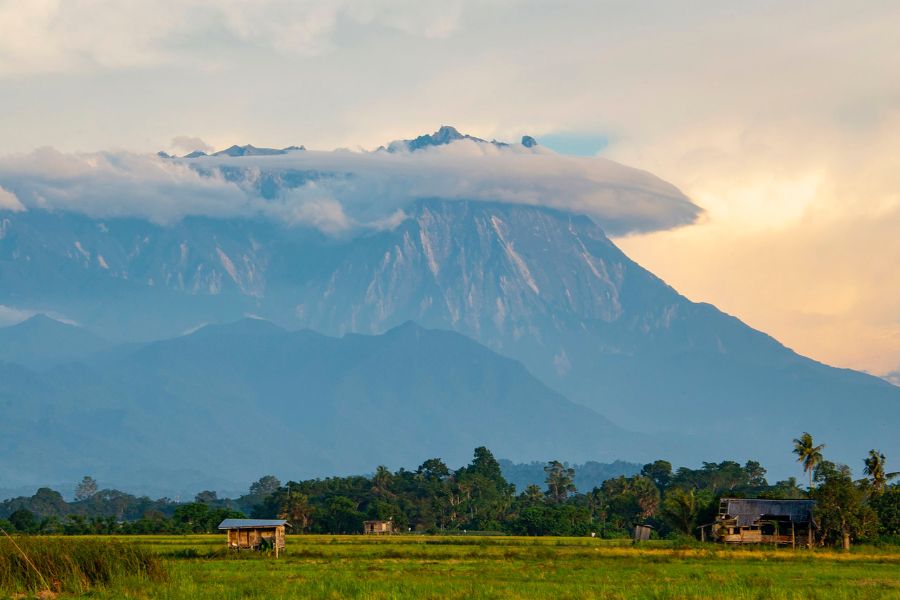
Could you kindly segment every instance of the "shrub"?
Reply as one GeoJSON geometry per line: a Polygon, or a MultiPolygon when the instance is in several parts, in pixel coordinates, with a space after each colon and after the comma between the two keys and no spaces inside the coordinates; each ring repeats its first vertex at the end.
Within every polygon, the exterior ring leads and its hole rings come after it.
{"type": "Polygon", "coordinates": [[[4,536],[0,538],[0,591],[11,593],[50,589],[57,592],[83,593],[96,586],[105,586],[127,578],[144,578],[150,580],[163,580],[166,575],[161,558],[138,546],[109,540],[38,537],[22,537],[8,538],[4,536]]]}

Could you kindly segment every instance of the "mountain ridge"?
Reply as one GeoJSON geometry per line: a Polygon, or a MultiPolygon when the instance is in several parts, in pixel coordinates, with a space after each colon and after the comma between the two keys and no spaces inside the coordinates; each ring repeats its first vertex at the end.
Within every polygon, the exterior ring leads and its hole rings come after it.
{"type": "Polygon", "coordinates": [[[182,471],[206,478],[250,481],[268,471],[295,478],[365,472],[377,463],[412,467],[435,455],[462,465],[472,448],[485,443],[501,455],[524,461],[564,454],[578,460],[611,460],[621,451],[644,457],[639,437],[623,431],[592,411],[572,403],[533,378],[519,362],[501,356],[458,333],[426,329],[410,322],[377,336],[350,334],[338,339],[307,330],[287,331],[255,318],[203,328],[193,333],[61,366],[39,373],[11,363],[0,363],[0,402],[6,418],[0,428],[6,458],[0,474],[4,481],[23,485],[36,477],[49,480],[73,480],[85,472],[126,484],[130,470],[182,471]],[[33,444],[43,437],[39,453],[33,444]]]}

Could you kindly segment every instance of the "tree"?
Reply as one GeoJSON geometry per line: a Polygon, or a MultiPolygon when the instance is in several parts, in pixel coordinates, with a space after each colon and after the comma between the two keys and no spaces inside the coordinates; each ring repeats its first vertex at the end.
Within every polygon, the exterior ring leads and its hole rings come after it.
{"type": "Polygon", "coordinates": [[[179,506],[175,511],[173,515],[173,520],[184,525],[191,531],[197,533],[205,532],[208,528],[210,517],[210,510],[208,505],[203,503],[191,503],[179,506]]]}
{"type": "Polygon", "coordinates": [[[74,496],[76,501],[86,500],[96,494],[98,490],[98,483],[90,476],[86,475],[76,487],[74,496]]]}
{"type": "Polygon", "coordinates": [[[632,478],[630,484],[631,492],[634,496],[640,509],[640,516],[641,520],[645,520],[656,514],[660,504],[660,495],[659,491],[651,479],[639,475],[632,478]]]}
{"type": "Polygon", "coordinates": [[[287,489],[283,490],[278,507],[278,512],[279,518],[286,519],[291,523],[295,532],[300,533],[307,529],[311,523],[311,519],[313,510],[309,502],[309,497],[300,491],[296,484],[289,483],[287,489]]]}
{"type": "Polygon", "coordinates": [[[698,505],[694,490],[687,491],[679,488],[675,488],[669,491],[662,503],[661,516],[673,529],[681,533],[689,535],[693,534],[698,512],[698,505]]]}
{"type": "Polygon", "coordinates": [[[900,475],[900,472],[893,472],[889,473],[885,472],[886,457],[877,450],[871,449],[868,456],[864,461],[864,473],[868,476],[873,491],[875,495],[879,495],[883,493],[888,482],[892,479],[900,475]]]}
{"type": "Polygon", "coordinates": [[[574,483],[575,470],[572,468],[568,468],[559,461],[555,460],[548,463],[544,468],[546,475],[546,482],[548,489],[546,493],[547,497],[553,502],[558,504],[564,502],[568,497],[570,493],[577,492],[574,483]]]}
{"type": "Polygon", "coordinates": [[[748,460],[743,468],[746,474],[749,485],[757,487],[767,487],[768,483],[765,477],[767,471],[758,461],[748,460]]]}
{"type": "Polygon", "coordinates": [[[388,489],[393,479],[393,475],[386,466],[381,465],[377,467],[372,479],[373,487],[373,493],[381,495],[389,493],[388,489]]]}
{"type": "Polygon", "coordinates": [[[472,462],[467,469],[467,473],[475,475],[479,475],[494,482],[506,485],[506,481],[502,474],[501,468],[498,462],[490,451],[485,446],[475,448],[472,462]]]}
{"type": "Polygon", "coordinates": [[[321,515],[321,518],[318,523],[322,528],[324,532],[336,534],[345,534],[358,533],[362,531],[362,523],[364,516],[361,512],[357,511],[357,507],[355,502],[349,498],[342,496],[338,496],[330,499],[321,515]]]}
{"type": "Polygon", "coordinates": [[[759,498],[770,499],[801,499],[807,496],[806,492],[802,490],[796,478],[792,476],[785,480],[779,481],[759,494],[759,498]]]}
{"type": "Polygon", "coordinates": [[[544,493],[538,484],[529,484],[526,488],[519,496],[519,500],[527,506],[539,505],[544,503],[544,493]]]}
{"type": "Polygon", "coordinates": [[[257,496],[261,498],[264,498],[276,492],[281,487],[281,483],[278,478],[272,475],[267,475],[262,477],[252,484],[250,486],[249,491],[250,495],[257,496]]]}
{"type": "Polygon", "coordinates": [[[813,472],[817,466],[823,461],[822,451],[826,446],[823,444],[816,446],[811,435],[805,431],[800,438],[793,440],[794,446],[793,453],[798,456],[797,461],[802,464],[804,472],[808,473],[809,477],[809,490],[812,491],[813,477],[813,472]]]}
{"type": "Polygon", "coordinates": [[[439,458],[431,458],[422,463],[418,468],[416,474],[428,481],[437,480],[442,480],[449,476],[450,472],[446,464],[439,458]]]}
{"type": "Polygon", "coordinates": [[[648,477],[637,475],[631,478],[620,477],[606,480],[601,487],[602,494],[608,504],[608,515],[614,528],[621,530],[626,530],[654,515],[659,507],[660,495],[653,481],[648,477]]]}
{"type": "Polygon", "coordinates": [[[672,465],[669,461],[663,460],[657,460],[652,463],[645,464],[642,469],[640,474],[653,480],[660,491],[664,491],[668,486],[672,478],[672,465]]]}
{"type": "Polygon", "coordinates": [[[18,532],[31,532],[37,530],[38,522],[35,514],[27,509],[22,508],[13,512],[9,517],[9,521],[18,532]]]}
{"type": "Polygon", "coordinates": [[[879,523],[879,534],[887,536],[900,536],[900,487],[894,485],[886,488],[883,493],[875,496],[870,499],[870,504],[877,514],[879,523]]]}
{"type": "Polygon", "coordinates": [[[842,465],[836,465],[828,461],[822,461],[816,469],[815,478],[819,485],[812,495],[816,501],[815,512],[823,542],[828,541],[835,543],[840,539],[843,549],[849,549],[851,540],[871,536],[876,533],[878,525],[876,512],[866,504],[866,494],[864,488],[854,483],[849,467],[842,465]]]}
{"type": "Polygon", "coordinates": [[[216,491],[206,490],[198,493],[195,497],[195,502],[203,504],[215,504],[218,500],[216,491]]]}

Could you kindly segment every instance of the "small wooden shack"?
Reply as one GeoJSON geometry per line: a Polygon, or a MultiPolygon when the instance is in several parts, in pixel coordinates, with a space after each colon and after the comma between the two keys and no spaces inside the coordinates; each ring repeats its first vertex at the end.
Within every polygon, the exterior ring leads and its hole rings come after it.
{"type": "Polygon", "coordinates": [[[713,540],[728,544],[775,544],[796,546],[801,545],[812,546],[815,527],[813,516],[814,500],[782,500],[722,498],[718,515],[714,523],[701,526],[701,538],[705,540],[708,534],[713,540]]]}
{"type": "Polygon", "coordinates": [[[363,522],[363,530],[364,534],[391,534],[394,530],[394,525],[393,520],[367,520],[363,522]]]}
{"type": "Polygon", "coordinates": [[[633,542],[636,543],[643,541],[649,541],[653,527],[649,525],[643,524],[637,524],[634,528],[633,538],[633,542]]]}
{"type": "Polygon", "coordinates": [[[246,549],[260,550],[269,548],[274,549],[276,558],[285,547],[285,527],[291,527],[287,520],[275,519],[225,519],[219,525],[217,529],[227,531],[227,544],[228,548],[237,550],[246,549]]]}

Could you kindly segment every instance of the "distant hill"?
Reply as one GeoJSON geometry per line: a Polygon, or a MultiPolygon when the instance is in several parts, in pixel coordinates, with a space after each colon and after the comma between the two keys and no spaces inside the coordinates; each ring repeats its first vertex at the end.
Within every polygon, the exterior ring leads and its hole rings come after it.
{"type": "Polygon", "coordinates": [[[38,314],[16,325],[0,328],[0,361],[14,362],[27,367],[38,369],[90,356],[110,347],[111,343],[96,336],[82,328],[55,320],[43,314],[38,314]]]}
{"type": "Polygon", "coordinates": [[[413,468],[430,457],[441,457],[452,465],[464,464],[475,446],[486,445],[499,455],[523,461],[559,458],[611,460],[622,453],[649,459],[644,438],[625,432],[591,410],[572,403],[533,378],[520,363],[501,356],[457,333],[424,329],[409,322],[378,336],[350,335],[335,339],[309,331],[289,332],[259,319],[246,319],[232,324],[206,326],[186,336],[100,354],[85,363],[71,363],[38,373],[17,365],[0,363],[0,447],[4,456],[0,476],[9,486],[32,482],[37,477],[54,481],[73,481],[87,472],[123,487],[143,482],[144,477],[155,476],[162,491],[204,480],[248,482],[268,472],[295,479],[332,474],[368,472],[378,464],[413,468]]]}
{"type": "MultiPolygon", "coordinates": [[[[594,487],[600,487],[605,480],[621,476],[630,477],[639,473],[644,465],[623,461],[615,461],[611,463],[600,463],[592,460],[582,464],[566,464],[575,470],[574,484],[580,493],[590,492],[594,487]]],[[[507,459],[499,460],[503,474],[507,481],[516,485],[516,490],[521,493],[531,484],[537,485],[546,490],[546,474],[544,468],[548,462],[535,461],[528,463],[515,463],[507,459]]]]}

